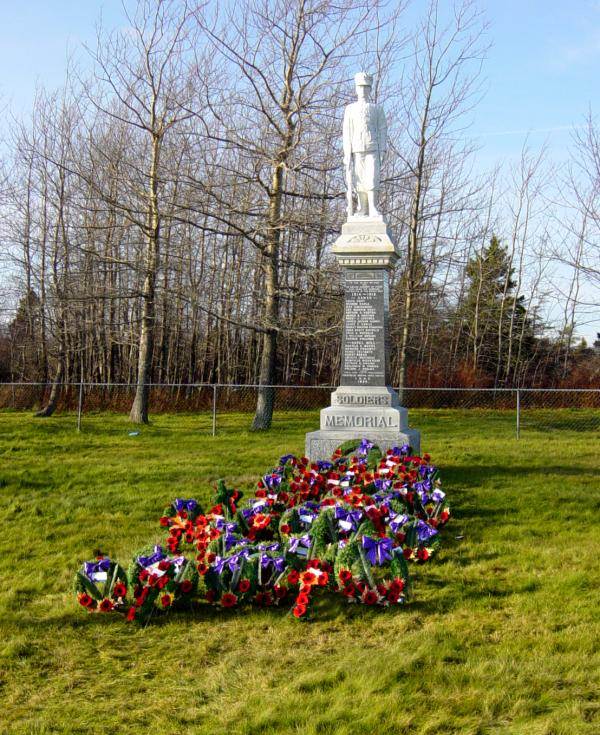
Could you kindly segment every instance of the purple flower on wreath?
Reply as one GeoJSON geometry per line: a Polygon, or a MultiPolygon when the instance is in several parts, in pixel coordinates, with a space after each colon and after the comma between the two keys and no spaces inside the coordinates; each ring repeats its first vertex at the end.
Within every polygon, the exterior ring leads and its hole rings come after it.
{"type": "Polygon", "coordinates": [[[288,541],[288,547],[290,553],[294,553],[300,556],[307,556],[309,550],[311,546],[311,540],[310,535],[306,534],[299,537],[290,537],[288,541]]]}
{"type": "Polygon", "coordinates": [[[438,488],[436,488],[433,492],[431,496],[432,500],[434,500],[436,503],[440,503],[445,499],[446,495],[443,491],[438,488]]]}
{"type": "Polygon", "coordinates": [[[155,545],[153,549],[153,554],[146,556],[141,556],[137,557],[137,563],[144,568],[151,566],[156,563],[165,559],[167,555],[164,551],[163,547],[159,545],[155,545]]]}
{"type": "Polygon", "coordinates": [[[362,547],[371,565],[382,565],[387,561],[392,560],[393,546],[393,540],[387,537],[377,539],[367,536],[363,536],[362,541],[362,547]]]}
{"type": "Polygon", "coordinates": [[[385,491],[391,488],[392,484],[392,479],[386,479],[380,478],[382,479],[374,479],[374,485],[378,491],[385,491]]]}
{"type": "Polygon", "coordinates": [[[418,495],[420,499],[422,504],[427,504],[429,497],[425,489],[425,483],[418,482],[420,483],[415,483],[414,488],[418,495]]]}
{"type": "Polygon", "coordinates": [[[280,475],[273,473],[263,476],[263,482],[267,488],[272,489],[277,487],[282,483],[282,478],[280,475]]]}
{"type": "Polygon", "coordinates": [[[236,522],[226,522],[222,516],[218,516],[216,519],[215,525],[218,530],[223,531],[230,533],[237,531],[238,525],[236,522]]]}
{"type": "Polygon", "coordinates": [[[434,536],[439,532],[434,529],[428,524],[422,520],[418,520],[416,526],[417,534],[417,538],[420,543],[424,543],[434,536]]]}
{"type": "Polygon", "coordinates": [[[367,439],[363,438],[358,448],[358,453],[362,456],[366,456],[375,444],[367,439]]]}
{"type": "Polygon", "coordinates": [[[401,529],[409,520],[409,516],[405,514],[396,514],[390,511],[390,520],[389,524],[390,528],[394,533],[398,533],[401,529]]]}
{"type": "Polygon", "coordinates": [[[196,500],[192,499],[188,499],[176,498],[173,503],[173,505],[178,514],[185,511],[192,513],[198,508],[198,504],[196,500]]]}
{"type": "Polygon", "coordinates": [[[333,464],[331,462],[322,460],[318,460],[317,462],[317,466],[320,472],[321,471],[325,471],[329,470],[333,468],[333,464]]]}
{"type": "Polygon", "coordinates": [[[279,464],[283,466],[284,465],[290,460],[295,458],[296,457],[292,454],[289,454],[282,456],[279,461],[279,464]]]}
{"type": "Polygon", "coordinates": [[[85,562],[83,566],[85,575],[89,580],[93,582],[106,580],[106,576],[111,566],[111,561],[107,556],[95,562],[85,562]]]}

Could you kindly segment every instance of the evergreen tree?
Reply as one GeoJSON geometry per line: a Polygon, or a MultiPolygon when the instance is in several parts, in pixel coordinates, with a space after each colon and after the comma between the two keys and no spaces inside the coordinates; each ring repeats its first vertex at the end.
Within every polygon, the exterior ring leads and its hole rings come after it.
{"type": "Polygon", "coordinates": [[[502,246],[497,236],[493,235],[490,241],[468,261],[465,273],[468,284],[463,301],[458,307],[458,316],[462,323],[464,336],[463,359],[469,361],[474,371],[492,376],[501,375],[514,379],[531,353],[536,339],[524,303],[524,296],[515,294],[515,283],[507,249],[502,246]]]}

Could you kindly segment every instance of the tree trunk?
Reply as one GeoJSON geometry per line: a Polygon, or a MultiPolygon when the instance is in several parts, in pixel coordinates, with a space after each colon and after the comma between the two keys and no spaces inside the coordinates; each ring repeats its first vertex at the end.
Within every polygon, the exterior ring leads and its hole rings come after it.
{"type": "Polygon", "coordinates": [[[271,427],[275,395],[275,389],[272,387],[275,381],[276,369],[277,329],[279,314],[278,272],[279,264],[280,222],[284,163],[279,162],[273,172],[271,200],[269,206],[269,223],[267,237],[267,246],[265,250],[265,291],[264,324],[266,330],[263,336],[259,383],[256,409],[252,425],[252,431],[266,430],[271,427]]]}
{"type": "Polygon", "coordinates": [[[63,369],[63,362],[61,358],[58,363],[57,369],[54,380],[52,384],[50,395],[47,404],[39,411],[34,415],[37,417],[48,417],[52,416],[56,409],[58,401],[60,388],[62,383],[63,369]]]}
{"type": "Polygon", "coordinates": [[[157,172],[161,138],[156,134],[153,139],[150,173],[148,207],[148,223],[146,261],[146,271],[142,294],[143,302],[139,348],[136,392],[130,413],[131,422],[139,424],[148,422],[149,384],[151,373],[155,323],[155,300],[156,274],[158,261],[160,237],[160,220],[158,208],[158,183],[157,172]]]}

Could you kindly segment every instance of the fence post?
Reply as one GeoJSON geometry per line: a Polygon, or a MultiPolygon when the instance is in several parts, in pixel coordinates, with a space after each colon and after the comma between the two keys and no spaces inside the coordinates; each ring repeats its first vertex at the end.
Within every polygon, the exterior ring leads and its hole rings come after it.
{"type": "Polygon", "coordinates": [[[14,411],[16,408],[16,395],[14,382],[12,385],[11,383],[12,401],[12,407],[14,411]]]}
{"type": "Polygon", "coordinates": [[[79,387],[78,409],[77,420],[77,432],[79,433],[81,430],[82,413],[83,397],[83,382],[80,382],[79,387]]]}
{"type": "Polygon", "coordinates": [[[216,436],[216,430],[217,408],[217,386],[215,383],[213,386],[213,394],[212,417],[212,437],[216,436]]]}
{"type": "Polygon", "coordinates": [[[520,412],[520,389],[516,389],[516,435],[517,441],[520,437],[520,417],[521,419],[520,412]]]}

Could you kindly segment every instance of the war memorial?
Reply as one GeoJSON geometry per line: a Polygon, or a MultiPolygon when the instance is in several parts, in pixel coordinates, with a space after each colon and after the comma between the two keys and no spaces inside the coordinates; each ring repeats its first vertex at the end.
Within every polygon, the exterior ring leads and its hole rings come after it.
{"type": "Polygon", "coordinates": [[[381,167],[386,151],[387,126],[383,106],[369,101],[373,80],[369,74],[361,72],[355,75],[357,101],[347,106],[344,116],[343,131],[344,164],[347,184],[347,218],[332,250],[342,270],[344,307],[341,377],[339,386],[331,397],[331,406],[321,411],[320,429],[306,435],[306,454],[312,461],[328,459],[336,448],[346,441],[367,436],[383,449],[408,444],[418,453],[420,448],[420,433],[408,426],[408,410],[400,406],[398,395],[389,384],[389,274],[399,256],[398,249],[384,217],[378,209],[381,167]]]}

